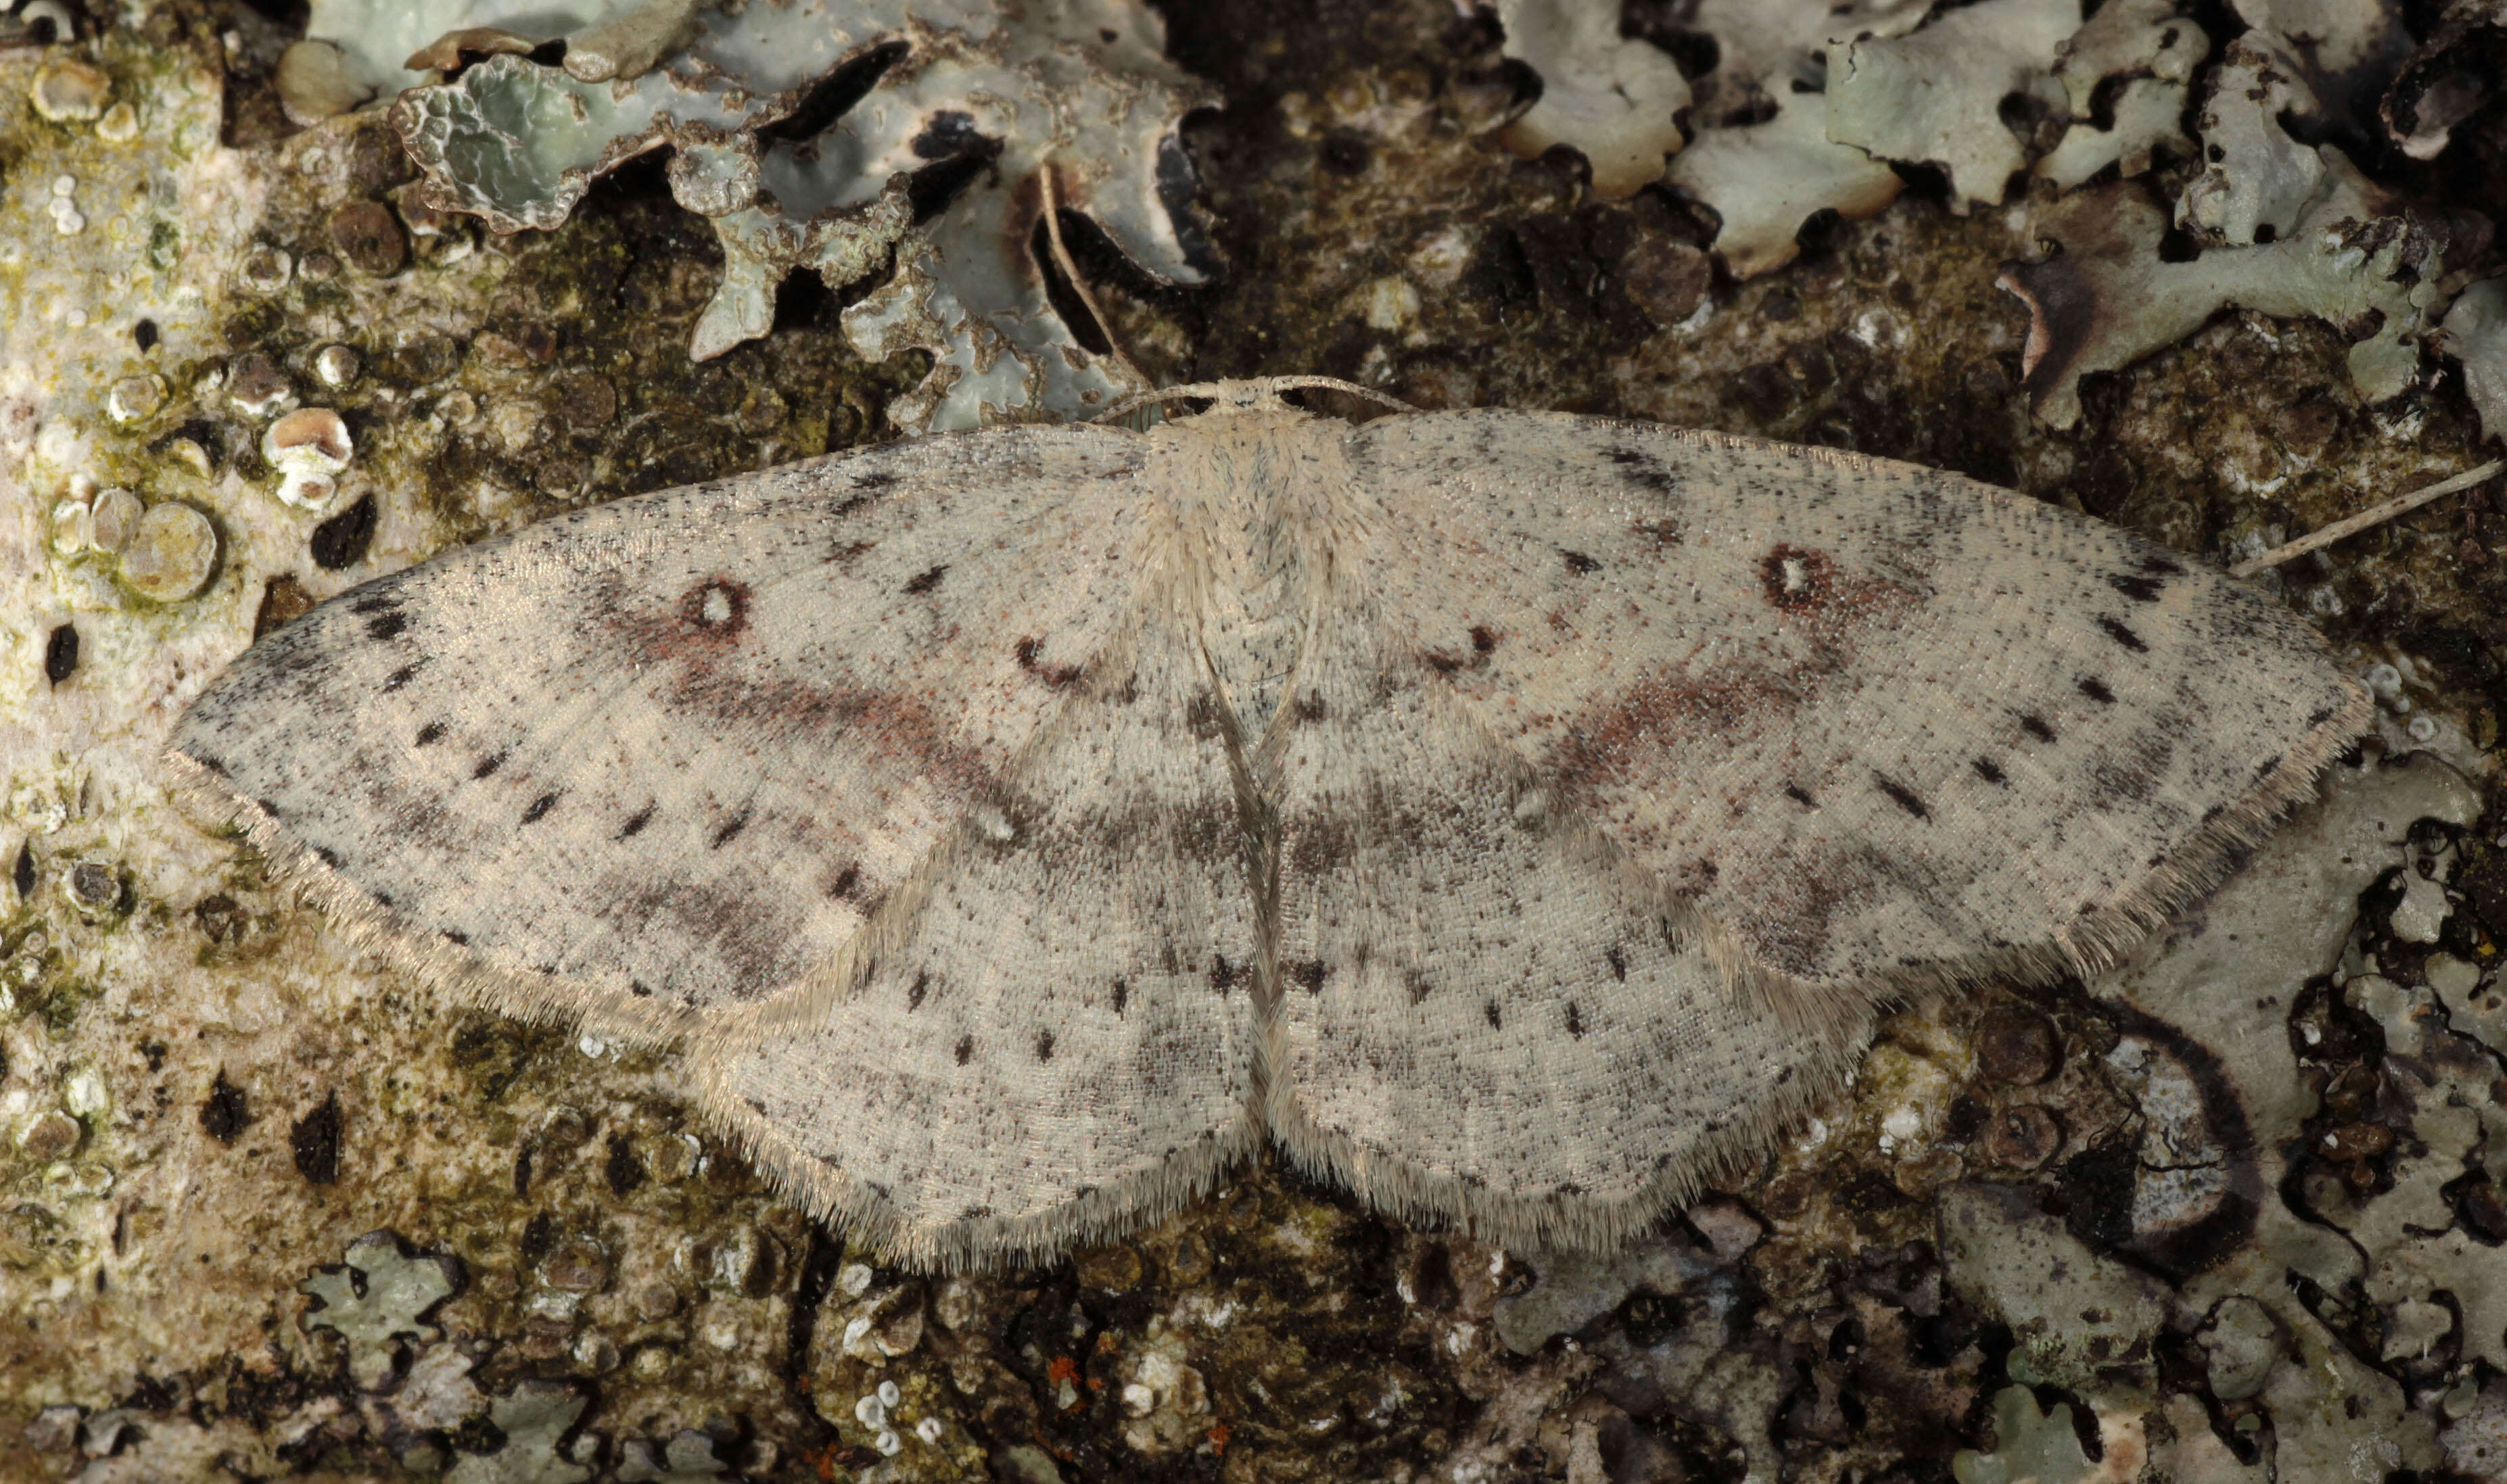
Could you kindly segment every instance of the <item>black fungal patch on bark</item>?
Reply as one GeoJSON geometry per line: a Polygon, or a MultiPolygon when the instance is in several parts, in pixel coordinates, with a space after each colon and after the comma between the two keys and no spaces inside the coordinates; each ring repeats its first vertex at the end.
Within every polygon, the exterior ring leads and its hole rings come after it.
{"type": "Polygon", "coordinates": [[[232,1145],[238,1134],[253,1121],[245,1092],[231,1082],[221,1067],[199,1112],[200,1127],[212,1139],[223,1144],[232,1145]]]}
{"type": "Polygon", "coordinates": [[[622,1198],[632,1195],[646,1179],[646,1172],[634,1151],[631,1140],[625,1135],[611,1135],[607,1141],[607,1156],[603,1165],[604,1179],[613,1195],[622,1198]]]}
{"type": "Polygon", "coordinates": [[[323,1103],[292,1126],[289,1142],[297,1171],[309,1184],[328,1185],[337,1181],[344,1136],[344,1118],[335,1091],[323,1103]]]}
{"type": "Polygon", "coordinates": [[[365,495],[345,510],[317,524],[309,541],[309,552],[315,564],[324,570],[338,571],[353,565],[365,559],[378,525],[378,508],[372,494],[365,495]]]}
{"type": "Polygon", "coordinates": [[[50,684],[56,687],[69,678],[77,670],[80,653],[80,635],[73,625],[63,624],[53,629],[48,637],[43,665],[45,673],[50,684]]]}

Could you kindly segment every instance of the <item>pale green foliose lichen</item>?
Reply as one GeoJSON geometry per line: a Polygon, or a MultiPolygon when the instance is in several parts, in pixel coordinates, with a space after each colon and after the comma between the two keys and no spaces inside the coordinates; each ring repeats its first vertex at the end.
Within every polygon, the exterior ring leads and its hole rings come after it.
{"type": "Polygon", "coordinates": [[[877,306],[850,322],[866,354],[928,348],[936,360],[929,382],[893,416],[906,427],[959,428],[1005,418],[1080,416],[1114,395],[1145,389],[1121,361],[1092,353],[1055,312],[1032,242],[1041,212],[1040,174],[1145,271],[1172,282],[1200,281],[1190,216],[1191,172],[1175,134],[1183,114],[1213,95],[1163,59],[1160,18],[1132,0],[1063,0],[1007,12],[982,0],[814,0],[719,8],[677,0],[550,8],[447,0],[410,6],[317,0],[303,49],[327,47],[392,113],[437,208],[474,214],[497,230],[552,229],[567,221],[595,178],[641,153],[668,147],[674,199],[711,222],[725,258],[722,276],[689,346],[703,360],[768,332],[781,279],[805,268],[838,288],[899,265],[877,306]],[[562,42],[562,61],[535,60],[534,47],[562,42]]]}

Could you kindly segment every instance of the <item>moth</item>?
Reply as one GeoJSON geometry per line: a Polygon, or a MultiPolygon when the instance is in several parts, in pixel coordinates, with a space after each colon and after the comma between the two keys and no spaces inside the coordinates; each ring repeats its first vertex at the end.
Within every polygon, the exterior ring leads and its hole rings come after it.
{"type": "Polygon", "coordinates": [[[170,764],[341,923],[424,979],[504,1010],[684,1048],[702,1108],[795,1199],[914,1265],[966,1267],[1036,1257],[1150,1221],[1208,1190],[1264,1141],[1396,1216],[1437,1218],[1512,1246],[1622,1243],[1841,1084],[1884,1007],[1929,993],[2097,970],[2207,888],[2370,723],[2371,701],[2307,628],[2268,596],[2122,530],[1950,474],[1846,453],[1597,417],[1504,411],[1403,414],[1353,424],[1289,407],[1292,379],[1177,387],[1211,407],[1153,426],[1020,426],[928,438],[607,503],[468,547],[349,592],[250,648],[188,711],[170,764]]]}

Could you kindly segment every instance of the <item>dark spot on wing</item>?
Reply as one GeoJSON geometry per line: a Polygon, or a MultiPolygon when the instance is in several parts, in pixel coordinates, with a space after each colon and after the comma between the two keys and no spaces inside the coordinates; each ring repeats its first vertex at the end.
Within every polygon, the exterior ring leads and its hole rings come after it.
{"type": "Polygon", "coordinates": [[[842,868],[828,886],[827,895],[833,898],[848,898],[854,894],[859,881],[858,865],[849,864],[842,868]]]}
{"type": "Polygon", "coordinates": [[[1651,539],[1657,554],[1664,550],[1681,546],[1685,540],[1685,531],[1678,522],[1669,520],[1632,521],[1629,529],[1636,535],[1651,539]]]}
{"type": "Polygon", "coordinates": [[[2162,582],[2155,577],[2120,574],[2108,577],[2109,585],[2131,599],[2144,602],[2154,601],[2159,598],[2162,586],[2162,582]]]}
{"type": "Polygon", "coordinates": [[[446,735],[448,729],[446,724],[439,721],[430,721],[420,727],[415,736],[414,744],[422,747],[432,744],[446,735]]]}
{"type": "Polygon", "coordinates": [[[1422,1002],[1433,992],[1433,987],[1424,975],[1413,968],[1405,972],[1405,985],[1410,1002],[1414,1005],[1422,1002]]]}
{"type": "Polygon", "coordinates": [[[386,678],[382,690],[387,693],[400,689],[414,678],[418,669],[417,663],[403,666],[393,670],[386,678]]]}
{"type": "Polygon", "coordinates": [[[1328,973],[1327,965],[1319,959],[1291,966],[1290,973],[1290,979],[1309,993],[1320,993],[1326,983],[1328,973]]]}
{"type": "Polygon", "coordinates": [[[1637,450],[1621,448],[1610,451],[1606,456],[1622,470],[1624,479],[1630,484],[1659,493],[1671,493],[1676,487],[1675,478],[1652,454],[1637,450]]]}
{"type": "Polygon", "coordinates": [[[506,751],[501,750],[484,758],[474,766],[472,776],[474,779],[484,779],[497,773],[509,757],[506,751]]]}
{"type": "Polygon", "coordinates": [[[1113,1013],[1119,1017],[1123,1014],[1128,1003],[1129,992],[1127,980],[1122,977],[1116,977],[1111,981],[1110,995],[1110,1003],[1113,1013]]]}
{"type": "Polygon", "coordinates": [[[2079,683],[2079,688],[2083,694],[2094,702],[2103,705],[2112,705],[2116,701],[2113,692],[2100,680],[2093,677],[2082,679],[2079,683]]]}
{"type": "Polygon", "coordinates": [[[615,839],[622,841],[631,838],[641,831],[650,823],[656,813],[657,805],[649,803],[627,819],[615,839]]]}
{"type": "Polygon", "coordinates": [[[2117,642],[2131,651],[2138,653],[2147,652],[2148,645],[2131,630],[2120,621],[2113,618],[2101,616],[2097,621],[2098,627],[2117,642]]]}
{"type": "Polygon", "coordinates": [[[1929,809],[1921,798],[1910,789],[1883,776],[1874,774],[1875,785],[1909,814],[1919,819],[1930,819],[1929,809]]]}
{"type": "Polygon", "coordinates": [[[2278,769],[2283,759],[2280,754],[2274,754],[2256,767],[2254,777],[2259,781],[2269,777],[2278,769]]]}
{"type": "Polygon", "coordinates": [[[974,1041],[971,1034],[964,1034],[956,1045],[954,1054],[957,1065],[962,1066],[967,1065],[971,1059],[974,1049],[974,1041]]]}
{"type": "Polygon", "coordinates": [[[947,563],[933,566],[912,578],[903,587],[904,594],[919,596],[930,593],[937,587],[948,568],[947,563]]]}
{"type": "Polygon", "coordinates": [[[349,611],[362,615],[392,611],[396,609],[401,600],[400,594],[392,591],[370,591],[353,597],[348,602],[349,611]]]}
{"type": "Polygon", "coordinates": [[[1575,551],[1563,551],[1562,555],[1570,571],[1577,574],[1586,574],[1600,569],[1601,563],[1588,556],[1575,551]]]}
{"type": "Polygon", "coordinates": [[[456,946],[467,947],[471,941],[469,936],[464,932],[454,929],[439,929],[439,935],[456,946]]]}
{"type": "Polygon", "coordinates": [[[334,870],[342,869],[345,864],[344,857],[335,850],[322,846],[313,846],[312,851],[326,866],[334,870]]]}
{"type": "Polygon", "coordinates": [[[751,808],[745,806],[717,828],[710,838],[709,844],[712,849],[722,849],[739,836],[750,821],[751,808]]]}
{"type": "Polygon", "coordinates": [[[1615,945],[1606,950],[1605,959],[1616,980],[1622,982],[1626,979],[1627,967],[1625,957],[1618,946],[1615,945]]]}
{"type": "Polygon", "coordinates": [[[1293,705],[1292,713],[1299,722],[1310,724],[1322,722],[1327,714],[1326,703],[1320,697],[1312,695],[1300,695],[1293,705]]]}
{"type": "Polygon", "coordinates": [[[918,971],[909,987],[907,996],[907,1007],[910,1012],[919,1008],[926,998],[929,982],[928,971],[918,971]]]}
{"type": "Polygon", "coordinates": [[[730,640],[745,631],[750,595],[747,586],[718,575],[690,588],[681,598],[679,616],[684,624],[716,641],[730,640]]]}
{"type": "Polygon", "coordinates": [[[1565,1027],[1572,1037],[1580,1038],[1584,1032],[1579,1006],[1572,1001],[1566,1006],[1565,1019],[1565,1027]]]}
{"type": "Polygon", "coordinates": [[[1237,966],[1231,965],[1224,957],[1215,955],[1209,972],[1208,981],[1212,990],[1223,993],[1234,987],[1243,971],[1237,966]]]}
{"type": "Polygon", "coordinates": [[[1492,1029],[1502,1029],[1502,1019],[1500,1006],[1495,999],[1490,999],[1484,1006],[1485,1018],[1492,1029]]]}
{"type": "Polygon", "coordinates": [[[1806,808],[1815,808],[1816,804],[1813,796],[1797,784],[1788,782],[1783,791],[1788,797],[1806,808]]]}
{"type": "Polygon", "coordinates": [[[631,980],[630,988],[632,996],[650,998],[654,992],[650,986],[640,980],[631,980]]]}
{"type": "Polygon", "coordinates": [[[2337,708],[2331,706],[2326,706],[2316,709],[2308,715],[2304,723],[2305,728],[2311,731],[2332,718],[2336,713],[2337,708]]]}
{"type": "Polygon", "coordinates": [[[2023,713],[2019,718],[2019,725],[2026,734],[2040,742],[2051,743],[2056,740],[2056,735],[2052,727],[2040,717],[2032,713],[2023,713]]]}
{"type": "Polygon", "coordinates": [[[545,816],[553,808],[559,797],[555,791],[541,795],[532,801],[526,809],[521,816],[523,824],[532,823],[545,816]]]}
{"type": "Polygon", "coordinates": [[[1014,655],[1020,670],[1032,674],[1053,690],[1071,686],[1082,677],[1084,670],[1078,667],[1062,666],[1052,667],[1038,665],[1038,660],[1042,647],[1042,638],[1027,637],[1018,641],[1014,648],[1014,655]]]}
{"type": "Polygon", "coordinates": [[[38,875],[30,842],[22,843],[13,869],[13,884],[18,895],[21,900],[32,895],[38,884],[38,875]]]}
{"type": "Polygon", "coordinates": [[[387,611],[368,622],[366,631],[369,637],[379,641],[392,639],[404,632],[408,626],[406,616],[396,611],[387,611]]]}
{"type": "Polygon", "coordinates": [[[1492,631],[1484,626],[1475,626],[1468,632],[1475,654],[1486,655],[1492,652],[1497,647],[1498,639],[1492,631]]]}
{"type": "Polygon", "coordinates": [[[897,476],[886,471],[873,471],[857,476],[851,488],[854,493],[838,504],[834,512],[838,518],[850,515],[871,502],[882,492],[897,483],[897,476]]]}
{"type": "Polygon", "coordinates": [[[1999,785],[2008,781],[2005,773],[1993,760],[1979,756],[1973,761],[1972,766],[1977,775],[1987,782],[1999,785]]]}
{"type": "Polygon", "coordinates": [[[1764,600],[1781,609],[1799,609],[1825,602],[1834,587],[1833,561],[1823,552],[1780,544],[1770,549],[1759,565],[1764,600]]]}
{"type": "Polygon", "coordinates": [[[1053,1055],[1055,1039],[1050,1030],[1038,1032],[1036,1043],[1036,1059],[1041,1063],[1050,1061],[1053,1055]]]}

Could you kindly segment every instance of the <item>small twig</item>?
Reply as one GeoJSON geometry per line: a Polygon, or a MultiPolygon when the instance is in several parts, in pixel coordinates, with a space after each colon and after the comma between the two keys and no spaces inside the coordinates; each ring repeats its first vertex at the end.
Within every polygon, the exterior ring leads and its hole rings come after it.
{"type": "Polygon", "coordinates": [[[2230,568],[2232,575],[2245,578],[2327,546],[2444,496],[2479,485],[2499,473],[2507,460],[2494,460],[2471,470],[2387,501],[2366,511],[2335,523],[2230,568]]]}
{"type": "Polygon", "coordinates": [[[1111,358],[1138,381],[1145,384],[1151,380],[1121,347],[1108,321],[1074,264],[1065,244],[1059,222],[1059,199],[1053,163],[1048,159],[1039,167],[1040,195],[1052,258],[1107,341],[1111,358]]]}

